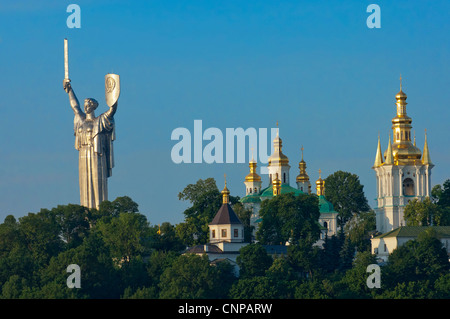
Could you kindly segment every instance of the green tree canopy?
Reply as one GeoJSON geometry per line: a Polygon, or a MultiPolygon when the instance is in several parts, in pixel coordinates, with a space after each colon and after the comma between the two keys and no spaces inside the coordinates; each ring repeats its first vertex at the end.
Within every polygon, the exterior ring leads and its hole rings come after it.
{"type": "Polygon", "coordinates": [[[107,246],[110,247],[112,255],[118,263],[128,262],[134,257],[148,253],[150,242],[148,241],[151,232],[149,224],[145,216],[139,213],[135,213],[120,213],[116,218],[103,218],[98,221],[96,228],[100,233],[107,246]]]}
{"type": "Polygon", "coordinates": [[[432,202],[438,206],[440,213],[440,218],[439,222],[441,226],[450,226],[450,179],[448,179],[441,185],[435,185],[432,190],[431,194],[432,194],[431,198],[432,202]]]}
{"type": "Polygon", "coordinates": [[[30,213],[26,216],[19,218],[19,229],[23,241],[30,252],[37,266],[46,265],[52,256],[57,255],[64,247],[64,242],[60,236],[61,232],[61,228],[57,221],[56,215],[47,209],[41,209],[41,211],[37,213],[30,213]]]}
{"type": "Polygon", "coordinates": [[[450,179],[448,179],[443,183],[442,187],[441,185],[435,185],[432,190],[431,194],[434,201],[435,202],[440,206],[446,208],[450,208],[450,179]]]}
{"type": "Polygon", "coordinates": [[[371,247],[371,242],[370,240],[372,232],[373,234],[376,230],[376,223],[375,212],[371,210],[372,211],[366,212],[362,212],[359,214],[354,214],[350,220],[346,224],[344,228],[346,234],[347,234],[350,241],[360,252],[365,251],[369,251],[371,247]]]}
{"type": "Polygon", "coordinates": [[[370,210],[368,203],[363,190],[363,185],[361,184],[358,176],[348,172],[338,171],[328,176],[325,180],[325,196],[333,205],[335,209],[339,213],[338,218],[339,225],[342,226],[355,214],[359,214],[361,212],[365,212],[370,210]]]}
{"type": "Polygon", "coordinates": [[[59,205],[51,210],[51,213],[55,215],[56,220],[60,227],[61,237],[66,244],[70,247],[68,248],[75,247],[83,242],[83,238],[87,236],[90,228],[89,222],[90,212],[87,208],[79,205],[70,204],[66,205],[59,205]]]}
{"type": "MultiPolygon", "coordinates": [[[[213,219],[223,202],[223,198],[221,192],[219,191],[213,178],[209,178],[205,180],[200,179],[194,184],[190,184],[177,196],[182,200],[187,200],[193,205],[184,211],[186,225],[182,226],[178,231],[179,237],[184,239],[184,244],[188,246],[198,244],[203,244],[208,242],[209,236],[209,229],[208,225],[213,219]]],[[[239,197],[230,196],[230,205],[233,205],[239,201],[239,197]]]]}
{"type": "Polygon", "coordinates": [[[244,227],[244,242],[248,243],[252,241],[252,234],[255,226],[251,226],[250,221],[251,216],[252,212],[251,210],[245,208],[243,204],[240,202],[236,202],[232,207],[234,212],[235,212],[239,219],[242,223],[244,227]]]}
{"type": "Polygon", "coordinates": [[[185,247],[183,244],[181,239],[177,235],[175,226],[171,225],[169,222],[165,222],[158,226],[154,226],[152,230],[151,243],[151,247],[157,250],[162,250],[167,251],[171,250],[176,251],[182,251],[185,247]]]}
{"type": "Polygon", "coordinates": [[[219,269],[210,265],[209,259],[207,255],[200,256],[192,254],[179,256],[175,262],[162,273],[159,285],[161,290],[160,294],[160,298],[167,299],[196,299],[217,298],[223,296],[224,292],[222,280],[227,277],[231,276],[232,268],[227,268],[223,267],[219,269]]]}
{"type": "Polygon", "coordinates": [[[443,211],[439,207],[437,204],[433,203],[429,197],[426,197],[422,202],[416,198],[409,202],[406,206],[404,210],[404,217],[407,226],[420,226],[441,225],[443,211]]]}
{"type": "Polygon", "coordinates": [[[279,298],[279,291],[277,290],[278,286],[277,286],[275,281],[267,277],[263,276],[257,276],[253,277],[247,277],[239,279],[232,287],[230,290],[230,297],[234,299],[275,299],[279,298]]]}
{"type": "Polygon", "coordinates": [[[421,233],[417,240],[411,240],[394,250],[389,257],[388,263],[383,272],[386,276],[386,283],[393,287],[402,282],[428,280],[433,281],[440,276],[447,274],[450,269],[450,265],[447,253],[441,242],[431,228],[421,233]]]}
{"type": "MultiPolygon", "coordinates": [[[[367,279],[369,275],[367,271],[367,266],[372,264],[376,264],[376,260],[375,256],[370,253],[370,251],[358,252],[353,263],[353,267],[347,270],[344,277],[342,279],[339,293],[341,297],[348,298],[369,298],[371,295],[372,289],[368,288],[367,283],[367,279]]],[[[383,281],[380,283],[383,284],[383,281]]]]}
{"type": "Polygon", "coordinates": [[[243,247],[239,250],[239,254],[236,259],[236,261],[240,269],[240,278],[259,276],[264,275],[267,269],[271,266],[273,261],[272,257],[268,255],[266,250],[261,244],[258,243],[254,244],[250,244],[243,247]]]}
{"type": "Polygon", "coordinates": [[[314,243],[319,237],[320,233],[320,226],[318,222],[320,214],[318,206],[318,198],[314,195],[303,195],[295,196],[290,193],[277,196],[269,200],[262,202],[259,214],[263,218],[256,235],[258,240],[264,244],[270,244],[283,245],[288,241],[294,244],[301,240],[307,240],[314,243]]]}

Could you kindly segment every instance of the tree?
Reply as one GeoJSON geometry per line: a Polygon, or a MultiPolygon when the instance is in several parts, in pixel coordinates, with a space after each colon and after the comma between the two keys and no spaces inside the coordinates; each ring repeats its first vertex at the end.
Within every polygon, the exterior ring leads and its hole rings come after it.
{"type": "Polygon", "coordinates": [[[409,202],[406,206],[404,210],[404,217],[407,226],[421,226],[440,225],[442,212],[437,204],[434,204],[429,197],[426,197],[422,202],[416,198],[409,202]]]}
{"type": "Polygon", "coordinates": [[[340,255],[344,242],[344,236],[341,232],[336,235],[330,236],[325,237],[324,242],[322,246],[322,249],[318,251],[318,264],[317,268],[326,273],[331,273],[340,268],[341,264],[341,255],[340,255]]]}
{"type": "Polygon", "coordinates": [[[22,278],[18,275],[12,275],[3,285],[2,289],[0,290],[1,294],[0,295],[0,299],[15,299],[26,298],[26,296],[24,296],[24,291],[28,291],[31,289],[30,288],[26,279],[22,278]]]}
{"type": "Polygon", "coordinates": [[[289,261],[294,270],[303,275],[308,275],[311,279],[313,276],[313,270],[318,269],[319,253],[319,247],[311,245],[314,243],[307,241],[301,241],[295,245],[288,245],[288,255],[289,261]]]}
{"type": "Polygon", "coordinates": [[[376,264],[376,260],[375,256],[370,253],[370,251],[358,252],[353,263],[353,267],[347,270],[344,276],[341,281],[342,286],[340,288],[340,296],[346,298],[370,298],[372,290],[367,286],[367,279],[369,275],[367,271],[367,266],[372,264],[376,264]]]}
{"type": "Polygon", "coordinates": [[[435,203],[444,208],[450,208],[450,179],[448,179],[443,183],[442,187],[441,185],[435,185],[432,190],[431,194],[433,199],[435,203]]]}
{"type": "Polygon", "coordinates": [[[242,278],[258,276],[263,276],[268,268],[271,266],[273,261],[272,257],[268,255],[266,250],[261,244],[257,243],[255,244],[249,244],[243,247],[239,250],[239,254],[236,259],[236,261],[240,269],[240,277],[242,278]]]}
{"type": "Polygon", "coordinates": [[[368,212],[362,212],[359,214],[354,214],[350,220],[345,225],[344,229],[348,236],[351,243],[356,247],[359,252],[366,251],[371,249],[370,233],[376,231],[376,220],[374,211],[370,211],[368,212]]]}
{"type": "Polygon", "coordinates": [[[41,209],[40,213],[30,213],[26,216],[19,218],[19,223],[18,228],[20,233],[27,248],[30,252],[35,262],[36,266],[40,267],[47,264],[51,257],[56,255],[63,250],[64,243],[59,235],[61,234],[61,228],[56,219],[56,215],[47,209],[41,209]]]}
{"type": "Polygon", "coordinates": [[[338,223],[342,228],[348,220],[355,214],[368,211],[370,210],[368,203],[363,190],[364,187],[361,184],[358,176],[348,172],[338,171],[328,176],[325,180],[325,193],[326,197],[334,206],[335,210],[339,212],[338,219],[338,223]]]}
{"type": "Polygon", "coordinates": [[[277,289],[278,288],[275,282],[269,278],[264,276],[257,276],[251,277],[241,278],[234,284],[230,290],[230,297],[234,299],[275,299],[279,298],[279,293],[277,289]]]}
{"type": "Polygon", "coordinates": [[[162,250],[166,251],[170,250],[179,251],[183,250],[185,247],[183,244],[181,239],[177,236],[175,227],[168,222],[164,222],[159,226],[154,226],[152,230],[151,243],[151,247],[157,250],[162,250]]]}
{"type": "Polygon", "coordinates": [[[149,224],[145,216],[139,213],[120,213],[116,218],[103,218],[98,221],[96,228],[100,233],[107,246],[110,247],[112,255],[119,264],[123,262],[127,263],[133,258],[148,252],[149,247],[149,243],[147,240],[150,235],[150,229],[149,224]]]}
{"type": "Polygon", "coordinates": [[[329,281],[314,278],[311,280],[306,280],[302,282],[295,288],[295,292],[294,297],[297,299],[330,299],[332,294],[331,291],[332,287],[330,287],[329,281]]]}
{"type": "Polygon", "coordinates": [[[200,179],[194,184],[190,184],[185,187],[178,195],[179,200],[188,200],[192,204],[196,202],[203,194],[218,190],[215,179],[213,178],[208,178],[205,180],[200,179]]]}
{"type": "MultiPolygon", "coordinates": [[[[209,229],[208,224],[210,223],[221,206],[223,201],[222,195],[219,191],[213,178],[209,178],[205,180],[200,179],[194,184],[188,184],[178,196],[182,200],[187,200],[193,205],[184,211],[186,226],[182,228],[183,234],[179,237],[185,239],[184,245],[204,244],[208,242],[209,236],[209,229]]],[[[230,196],[230,204],[233,205],[238,202],[239,197],[230,196]]]]}
{"type": "Polygon", "coordinates": [[[148,261],[146,264],[147,273],[150,279],[151,286],[154,290],[155,294],[159,297],[160,290],[160,286],[159,286],[161,278],[162,273],[168,268],[172,267],[173,263],[177,261],[180,255],[174,251],[170,251],[154,250],[149,257],[148,261]]]}
{"type": "Polygon", "coordinates": [[[59,225],[61,233],[61,237],[66,244],[70,247],[68,248],[75,247],[83,242],[83,238],[87,236],[90,228],[89,221],[90,211],[85,207],[79,205],[69,204],[67,205],[59,205],[51,210],[51,213],[55,215],[56,220],[59,225]]]}
{"type": "Polygon", "coordinates": [[[99,233],[94,232],[84,239],[82,244],[74,248],[69,249],[53,257],[47,267],[39,269],[38,283],[35,288],[34,294],[34,298],[59,298],[61,294],[78,298],[119,298],[121,289],[119,272],[115,269],[109,247],[103,241],[99,233]],[[81,289],[71,289],[67,287],[66,282],[69,275],[66,271],[69,264],[76,264],[80,267],[81,275],[81,289]]]}
{"type": "Polygon", "coordinates": [[[200,256],[192,254],[179,256],[175,262],[162,273],[159,288],[161,289],[160,298],[165,299],[199,299],[214,298],[223,294],[222,289],[222,284],[220,280],[219,272],[216,267],[211,266],[206,255],[200,256]]]}
{"type": "Polygon", "coordinates": [[[435,293],[434,298],[445,299],[450,299],[450,273],[447,274],[439,277],[434,283],[434,289],[435,293]]]}
{"type": "Polygon", "coordinates": [[[188,222],[186,221],[175,225],[175,231],[176,235],[180,240],[183,245],[187,246],[187,247],[195,245],[196,241],[194,234],[196,234],[196,228],[193,222],[188,222]]]}
{"type": "Polygon", "coordinates": [[[130,197],[126,196],[118,197],[112,201],[104,201],[100,203],[99,210],[91,209],[90,222],[94,223],[101,218],[105,216],[112,217],[117,217],[121,213],[135,213],[139,212],[138,205],[137,203],[133,201],[130,197]]]}
{"type": "Polygon", "coordinates": [[[424,280],[422,281],[411,281],[398,283],[393,289],[389,290],[385,290],[381,295],[382,298],[389,299],[434,299],[434,294],[432,284],[429,280],[424,280]]]}
{"type": "Polygon", "coordinates": [[[294,298],[295,288],[299,282],[297,273],[295,272],[288,259],[283,256],[274,258],[274,259],[272,264],[266,272],[266,277],[270,279],[274,284],[275,288],[278,293],[278,298],[286,299],[290,299],[294,298]]]}
{"type": "Polygon", "coordinates": [[[260,213],[262,220],[256,235],[258,240],[264,244],[283,244],[289,241],[291,244],[295,244],[302,240],[306,240],[310,242],[314,242],[319,238],[320,232],[320,226],[318,222],[320,214],[318,206],[318,198],[314,195],[303,195],[295,196],[290,193],[277,196],[269,200],[264,201],[261,206],[260,213]]]}
{"type": "Polygon", "coordinates": [[[252,212],[251,210],[245,208],[242,203],[238,202],[233,205],[233,210],[236,214],[242,223],[244,227],[244,242],[250,243],[252,240],[252,235],[254,228],[255,227],[250,224],[250,219],[252,212]]]}
{"type": "Polygon", "coordinates": [[[389,257],[387,265],[383,272],[386,276],[387,280],[385,281],[391,288],[402,282],[430,280],[432,282],[442,275],[446,275],[450,269],[450,265],[446,250],[442,245],[441,241],[437,237],[433,229],[429,228],[420,234],[416,240],[411,240],[394,250],[389,257]]]}
{"type": "Polygon", "coordinates": [[[0,225],[0,284],[7,282],[12,274],[17,275],[20,280],[31,281],[33,272],[38,268],[31,252],[27,244],[25,236],[19,229],[19,224],[12,215],[8,215],[5,219],[4,223],[0,225]]]}
{"type": "Polygon", "coordinates": [[[441,214],[439,222],[441,226],[450,226],[450,179],[448,179],[441,185],[437,185],[433,187],[431,194],[432,194],[431,198],[433,203],[437,205],[441,214]]]}

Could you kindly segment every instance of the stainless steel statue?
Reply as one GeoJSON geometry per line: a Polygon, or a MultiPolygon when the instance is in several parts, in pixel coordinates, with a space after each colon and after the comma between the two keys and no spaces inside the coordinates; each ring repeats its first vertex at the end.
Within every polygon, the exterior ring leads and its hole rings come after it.
{"type": "Polygon", "coordinates": [[[109,110],[96,117],[94,112],[98,106],[98,102],[94,99],[90,98],[84,99],[84,113],[81,109],[77,98],[72,88],[68,74],[68,50],[67,41],[65,38],[65,78],[63,82],[64,89],[68,94],[71,107],[74,112],[74,125],[75,147],[79,152],[79,174],[80,204],[85,207],[98,209],[101,202],[108,199],[108,193],[107,178],[111,176],[114,165],[113,146],[113,142],[115,139],[115,132],[114,115],[117,109],[118,100],[120,93],[120,79],[118,75],[114,74],[107,74],[105,77],[105,95],[109,110]]]}

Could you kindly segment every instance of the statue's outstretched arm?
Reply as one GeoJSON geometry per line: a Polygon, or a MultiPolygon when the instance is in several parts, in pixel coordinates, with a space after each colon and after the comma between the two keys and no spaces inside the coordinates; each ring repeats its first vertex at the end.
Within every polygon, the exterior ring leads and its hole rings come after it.
{"type": "Polygon", "coordinates": [[[118,101],[115,102],[117,103],[115,103],[110,107],[108,111],[105,112],[105,115],[110,118],[112,118],[116,112],[118,103],[118,101]]]}
{"type": "Polygon", "coordinates": [[[77,98],[71,86],[70,81],[64,80],[63,84],[64,88],[64,89],[69,96],[70,104],[75,114],[81,115],[83,113],[81,109],[77,98]]]}

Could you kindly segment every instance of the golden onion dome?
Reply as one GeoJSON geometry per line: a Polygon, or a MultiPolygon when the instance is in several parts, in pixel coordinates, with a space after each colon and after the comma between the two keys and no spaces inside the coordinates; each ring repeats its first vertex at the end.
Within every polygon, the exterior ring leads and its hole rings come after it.
{"type": "Polygon", "coordinates": [[[301,149],[302,153],[302,157],[300,162],[299,163],[299,169],[300,173],[299,174],[296,178],[296,182],[305,182],[309,181],[309,177],[307,173],[306,172],[306,163],[303,158],[303,149],[304,151],[303,145],[301,149]]]}
{"type": "MultiPolygon", "coordinates": [[[[420,160],[422,153],[420,149],[409,142],[410,143],[406,143],[403,141],[399,141],[401,142],[394,142],[392,145],[392,151],[394,159],[394,161],[403,162],[412,162],[415,160],[420,160]]],[[[386,158],[386,156],[387,150],[384,154],[386,158]]]]}
{"type": "Polygon", "coordinates": [[[269,157],[268,162],[269,165],[274,164],[288,165],[289,164],[289,160],[287,156],[282,153],[282,140],[279,136],[278,132],[277,130],[277,135],[273,141],[274,145],[274,153],[269,157]]]}
{"type": "Polygon", "coordinates": [[[396,99],[406,99],[407,97],[406,93],[405,93],[401,90],[396,94],[395,98],[396,96],[396,99]]]}
{"type": "Polygon", "coordinates": [[[227,187],[226,176],[226,174],[224,174],[225,180],[225,184],[224,188],[221,192],[221,193],[223,196],[223,204],[225,204],[229,203],[229,198],[230,192],[227,187]]]}
{"type": "MultiPolygon", "coordinates": [[[[402,87],[400,83],[400,90],[395,97],[397,101],[397,115],[392,119],[393,139],[393,143],[391,147],[392,152],[393,164],[399,165],[406,164],[413,164],[422,158],[422,151],[412,143],[411,140],[412,119],[407,116],[406,104],[407,95],[402,91],[402,87]]],[[[387,155],[388,149],[384,153],[385,160],[387,155]]]]}
{"type": "Polygon", "coordinates": [[[261,181],[261,177],[256,173],[257,162],[252,159],[249,164],[250,169],[250,173],[245,177],[245,181],[248,182],[252,182],[257,181],[257,182],[261,181]]]}
{"type": "Polygon", "coordinates": [[[324,186],[325,182],[321,177],[321,171],[319,168],[319,178],[316,182],[316,187],[317,195],[324,195],[324,191],[325,187],[324,186]]]}
{"type": "Polygon", "coordinates": [[[299,162],[299,168],[300,172],[298,176],[296,178],[296,182],[304,182],[309,181],[309,177],[307,173],[306,172],[306,162],[302,159],[303,160],[299,162]]]}

